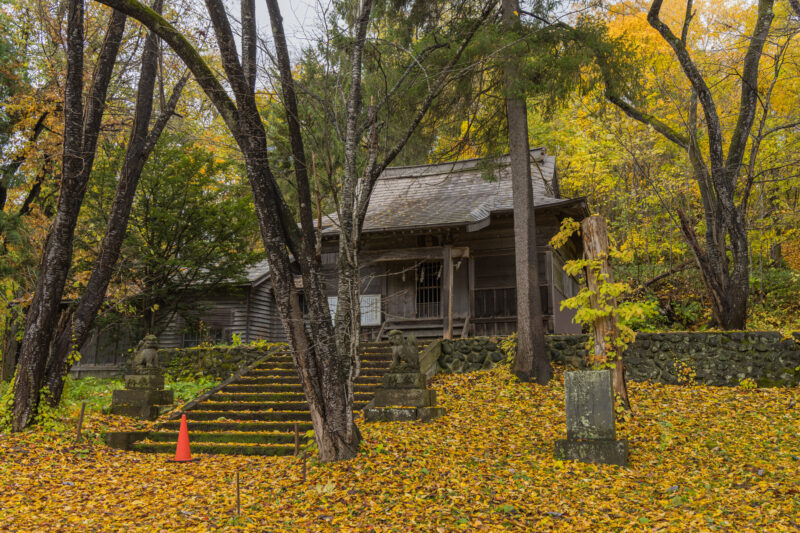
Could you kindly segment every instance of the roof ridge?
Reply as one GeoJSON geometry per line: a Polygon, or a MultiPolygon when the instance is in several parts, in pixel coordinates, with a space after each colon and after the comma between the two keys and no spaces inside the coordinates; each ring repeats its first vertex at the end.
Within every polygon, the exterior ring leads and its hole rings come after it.
{"type": "MultiPolygon", "coordinates": [[[[442,170],[433,171],[442,167],[451,166],[450,172],[459,172],[476,168],[480,162],[487,161],[504,162],[510,158],[510,153],[505,155],[488,158],[483,157],[437,163],[399,166],[394,166],[388,167],[380,174],[379,179],[391,179],[414,178],[420,177],[427,174],[441,174],[442,170]],[[413,170],[414,169],[428,169],[428,172],[421,174],[400,174],[400,172],[413,170]]],[[[545,145],[528,150],[532,155],[536,152],[542,152],[541,159],[542,163],[548,154],[545,145]]]]}

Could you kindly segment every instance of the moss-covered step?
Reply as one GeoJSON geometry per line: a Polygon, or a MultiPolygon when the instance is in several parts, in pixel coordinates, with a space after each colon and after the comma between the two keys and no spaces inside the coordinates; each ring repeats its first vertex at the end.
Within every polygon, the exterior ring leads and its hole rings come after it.
{"type": "MultiPolygon", "coordinates": [[[[256,392],[221,392],[212,396],[211,400],[217,402],[299,402],[306,403],[305,395],[301,392],[288,393],[256,392]]],[[[373,391],[365,393],[355,393],[354,398],[357,401],[370,401],[374,395],[373,391]]]]}
{"type": "MultiPolygon", "coordinates": [[[[303,394],[302,386],[298,384],[294,385],[288,384],[268,384],[255,385],[236,383],[232,383],[222,389],[221,393],[294,393],[303,394]]],[[[379,383],[362,384],[357,380],[354,386],[354,392],[369,393],[373,394],[380,387],[379,383]]]]}
{"type": "MultiPolygon", "coordinates": [[[[190,442],[195,443],[240,443],[263,444],[293,444],[294,440],[294,434],[286,432],[247,432],[233,431],[221,432],[215,431],[211,432],[195,431],[190,431],[190,442]]],[[[147,438],[149,441],[177,443],[178,436],[178,432],[162,431],[150,433],[147,438]]]]}
{"type": "MultiPolygon", "coordinates": [[[[192,454],[241,455],[280,456],[294,455],[294,446],[263,444],[226,444],[198,443],[190,445],[192,454]]],[[[175,454],[175,443],[151,442],[146,441],[133,444],[133,450],[137,452],[175,454]]]]}
{"type": "MultiPolygon", "coordinates": [[[[310,421],[297,422],[285,421],[250,422],[234,421],[192,421],[189,425],[189,431],[192,435],[195,431],[204,432],[218,431],[223,432],[227,431],[248,432],[289,432],[293,434],[295,423],[297,426],[298,432],[302,434],[314,428],[310,421]]],[[[163,422],[158,426],[158,430],[178,432],[181,421],[176,421],[163,422]]],[[[145,438],[142,435],[140,439],[145,438]]]]}
{"type": "Polygon", "coordinates": [[[237,402],[213,401],[209,400],[202,403],[197,407],[207,411],[303,411],[308,409],[308,405],[305,401],[297,402],[237,402]]]}
{"type": "Polygon", "coordinates": [[[209,411],[194,410],[186,412],[187,420],[204,420],[209,421],[222,419],[232,421],[240,420],[255,421],[311,421],[310,411],[261,411],[257,412],[239,411],[209,411]]]}

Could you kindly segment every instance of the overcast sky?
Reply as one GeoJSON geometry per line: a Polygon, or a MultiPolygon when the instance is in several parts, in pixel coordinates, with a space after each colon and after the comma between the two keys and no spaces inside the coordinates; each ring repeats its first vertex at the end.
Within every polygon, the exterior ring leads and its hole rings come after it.
{"type": "MultiPolygon", "coordinates": [[[[284,22],[284,26],[289,46],[295,51],[303,47],[307,40],[305,35],[312,31],[314,27],[318,26],[319,16],[322,6],[328,6],[328,0],[279,0],[280,9],[284,22]]],[[[266,4],[265,0],[256,0],[257,20],[258,26],[267,32],[261,35],[271,35],[266,4]]]]}

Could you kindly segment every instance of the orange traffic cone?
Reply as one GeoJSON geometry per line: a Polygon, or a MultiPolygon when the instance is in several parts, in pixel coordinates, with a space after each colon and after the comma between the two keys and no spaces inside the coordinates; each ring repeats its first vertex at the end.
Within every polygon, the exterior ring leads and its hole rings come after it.
{"type": "Polygon", "coordinates": [[[171,462],[190,462],[200,460],[198,459],[192,459],[190,450],[187,421],[185,414],[182,414],[175,456],[171,462]]]}

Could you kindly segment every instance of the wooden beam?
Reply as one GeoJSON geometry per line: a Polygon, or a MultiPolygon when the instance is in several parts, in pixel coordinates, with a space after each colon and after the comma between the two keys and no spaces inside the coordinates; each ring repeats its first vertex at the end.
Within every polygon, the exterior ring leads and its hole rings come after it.
{"type": "Polygon", "coordinates": [[[468,260],[468,316],[470,317],[475,316],[476,311],[475,306],[475,262],[474,257],[469,257],[468,260]]]}
{"type": "Polygon", "coordinates": [[[469,257],[469,247],[451,247],[434,246],[430,247],[406,248],[401,249],[380,251],[364,251],[359,255],[363,265],[371,263],[408,260],[440,260],[447,249],[451,250],[451,256],[454,258],[465,258],[469,257]]]}
{"type": "Polygon", "coordinates": [[[449,246],[444,248],[442,253],[443,261],[442,298],[442,303],[445,307],[444,311],[443,336],[444,339],[452,339],[453,311],[453,271],[452,250],[449,246]]]}

